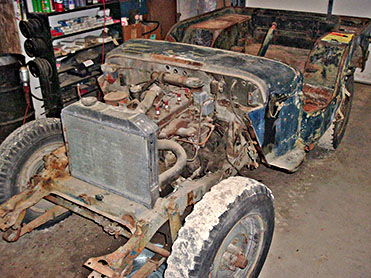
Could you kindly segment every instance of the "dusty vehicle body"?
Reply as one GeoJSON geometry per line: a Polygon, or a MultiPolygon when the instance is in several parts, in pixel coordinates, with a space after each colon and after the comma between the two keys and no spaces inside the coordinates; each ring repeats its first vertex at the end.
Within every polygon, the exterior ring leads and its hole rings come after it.
{"type": "MultiPolygon", "coordinates": [[[[62,113],[64,144],[44,157],[45,164],[24,186],[7,190],[10,173],[7,169],[17,162],[8,158],[29,143],[24,141],[31,127],[42,129],[51,122],[55,130],[61,127],[56,118],[26,125],[7,139],[0,148],[4,152],[0,158],[0,202],[10,199],[0,206],[0,226],[7,241],[12,241],[68,211],[72,211],[101,225],[105,231],[115,236],[125,236],[129,241],[113,253],[90,259],[84,265],[93,270],[89,277],[147,277],[167,260],[166,277],[257,277],[263,264],[269,248],[274,226],[273,197],[269,189],[253,180],[234,176],[244,167],[255,169],[260,163],[294,172],[304,159],[305,154],[333,125],[346,119],[342,107],[349,107],[352,92],[351,87],[353,67],[362,65],[359,60],[368,50],[357,51],[369,34],[370,26],[366,20],[362,19],[347,43],[324,41],[320,39],[311,52],[303,75],[298,69],[278,61],[214,48],[179,43],[144,40],[129,41],[107,54],[100,83],[104,94],[118,93],[127,96],[119,107],[98,102],[94,99],[85,99],[64,109],[62,113]],[[55,205],[27,224],[22,224],[25,214],[39,203],[44,198],[55,205]],[[134,276],[129,276],[135,259],[146,248],[155,253],[134,276]]],[[[185,28],[207,19],[237,11],[246,18],[253,17],[248,10],[226,9],[176,25],[168,37],[177,40],[184,36],[185,28]]],[[[343,121],[342,128],[330,135],[341,135],[346,125],[343,121]]],[[[333,139],[324,146],[336,147],[333,139]]],[[[239,22],[229,26],[239,26],[239,22]]]]}
{"type": "MultiPolygon", "coordinates": [[[[295,92],[292,88],[298,84],[287,79],[285,84],[279,84],[272,80],[267,107],[272,107],[271,112],[264,109],[249,117],[253,124],[260,125],[257,132],[257,136],[268,164],[292,171],[304,157],[304,149],[311,149],[319,139],[334,123],[334,119],[339,122],[337,130],[339,136],[335,136],[332,148],[336,148],[344,132],[351,105],[350,97],[343,96],[351,94],[353,73],[357,67],[363,70],[369,54],[368,48],[371,29],[370,19],[309,13],[250,8],[225,8],[176,23],[168,33],[166,40],[194,44],[241,52],[248,54],[262,56],[280,61],[293,66],[301,72],[299,84],[300,88],[295,92]],[[277,114],[276,117],[269,117],[270,114],[277,114]],[[283,107],[279,113],[277,108],[283,107]],[[288,120],[290,124],[283,123],[288,120]]],[[[273,79],[279,72],[278,68],[264,73],[273,79]]],[[[241,65],[236,63],[237,68],[241,65]]]]}

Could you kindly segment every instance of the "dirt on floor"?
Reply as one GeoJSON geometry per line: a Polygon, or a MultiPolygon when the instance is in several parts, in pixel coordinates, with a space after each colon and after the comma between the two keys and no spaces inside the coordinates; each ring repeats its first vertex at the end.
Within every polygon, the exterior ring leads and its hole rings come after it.
{"type": "MultiPolygon", "coordinates": [[[[370,150],[371,146],[371,86],[356,84],[352,111],[348,127],[343,142],[335,153],[316,148],[308,154],[306,160],[297,173],[289,174],[261,167],[259,169],[243,173],[262,182],[271,188],[275,196],[276,218],[276,228],[271,249],[260,277],[269,278],[341,277],[364,278],[371,277],[371,222],[369,214],[371,210],[370,150]]],[[[86,277],[91,272],[82,265],[90,257],[98,256],[114,251],[123,243],[123,239],[115,239],[103,232],[101,228],[88,220],[73,215],[48,230],[36,231],[26,235],[13,244],[0,240],[0,277],[25,277],[29,278],[50,277],[86,277]]]]}

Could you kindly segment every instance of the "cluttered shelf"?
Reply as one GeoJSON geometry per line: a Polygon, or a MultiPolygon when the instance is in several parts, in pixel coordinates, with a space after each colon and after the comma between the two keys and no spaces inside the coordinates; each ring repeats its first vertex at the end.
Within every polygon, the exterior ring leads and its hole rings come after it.
{"type": "Polygon", "coordinates": [[[118,3],[120,1],[114,0],[110,1],[105,1],[106,3],[89,4],[85,6],[80,7],[76,7],[72,9],[64,9],[59,11],[45,12],[36,12],[34,13],[40,14],[44,14],[50,16],[59,15],[69,13],[86,10],[90,9],[103,7],[105,5],[109,5],[114,3],[118,3]]]}
{"type": "Polygon", "coordinates": [[[48,16],[52,16],[86,10],[94,8],[97,8],[112,4],[119,3],[119,0],[99,0],[99,4],[97,0],[32,0],[32,5],[30,2],[27,7],[32,8],[32,12],[29,8],[29,12],[37,14],[43,14],[48,16]]]}
{"type": "MultiPolygon", "coordinates": [[[[68,53],[58,54],[57,55],[55,51],[55,58],[62,58],[70,56],[71,54],[75,54],[80,52],[83,51],[94,48],[101,46],[104,44],[105,45],[113,43],[116,45],[118,45],[118,44],[117,40],[108,38],[104,43],[100,43],[84,47],[81,48],[70,52],[68,53]]],[[[59,73],[61,73],[59,69],[58,72],[59,73]]]]}
{"type": "MultiPolygon", "coordinates": [[[[37,71],[42,66],[52,69],[52,74],[46,75],[41,75],[41,82],[48,82],[52,93],[44,106],[48,116],[58,116],[63,106],[78,99],[76,92],[77,87],[81,88],[81,96],[100,92],[97,79],[101,74],[100,65],[104,59],[104,54],[122,42],[123,38],[121,23],[121,6],[119,0],[105,0],[106,3],[92,3],[92,1],[105,1],[101,0],[21,0],[26,10],[27,20],[22,20],[20,24],[22,34],[26,37],[25,46],[29,46],[31,50],[28,55],[35,58],[37,71]],[[45,7],[47,1],[53,7],[48,10],[36,10],[34,4],[41,2],[45,7]],[[70,7],[65,3],[74,3],[75,7],[70,7]]],[[[47,90],[41,87],[42,94],[48,95],[47,90]]]]}
{"type": "MultiPolygon", "coordinates": [[[[76,92],[74,95],[71,95],[63,96],[62,101],[63,99],[63,106],[65,107],[69,105],[78,100],[79,100],[80,97],[79,97],[76,92]]],[[[84,92],[81,92],[81,97],[85,97],[92,96],[98,97],[97,96],[99,92],[99,89],[97,88],[92,90],[84,92]]]]}
{"type": "Polygon", "coordinates": [[[61,89],[71,86],[75,84],[80,83],[87,80],[88,79],[96,77],[100,75],[101,75],[101,71],[94,71],[90,74],[88,75],[83,77],[73,76],[69,79],[68,80],[61,83],[60,86],[61,89]]]}
{"type": "Polygon", "coordinates": [[[114,22],[112,23],[103,25],[103,24],[98,26],[86,28],[87,29],[82,29],[78,31],[65,34],[53,36],[52,34],[52,40],[55,40],[64,38],[76,35],[82,34],[86,32],[98,30],[103,28],[104,26],[107,27],[115,25],[120,24],[120,20],[114,20],[114,22]]]}

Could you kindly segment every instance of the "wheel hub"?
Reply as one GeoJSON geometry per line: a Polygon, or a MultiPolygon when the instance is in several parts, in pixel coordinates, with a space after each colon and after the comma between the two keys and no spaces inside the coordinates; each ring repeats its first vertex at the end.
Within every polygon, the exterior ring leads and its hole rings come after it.
{"type": "Polygon", "coordinates": [[[248,260],[244,254],[244,250],[240,247],[235,244],[239,243],[237,237],[233,242],[229,244],[226,250],[222,256],[222,264],[221,266],[226,268],[232,271],[236,271],[237,268],[244,269],[246,268],[248,264],[248,260]]]}
{"type": "MultiPolygon", "coordinates": [[[[44,168],[45,160],[44,162],[44,157],[60,147],[64,144],[60,142],[52,142],[46,145],[41,148],[30,157],[25,164],[20,173],[17,182],[19,186],[19,191],[23,191],[29,184],[30,179],[35,175],[41,172],[44,168]]],[[[39,213],[44,213],[48,209],[49,209],[54,205],[49,202],[45,200],[42,200],[29,209],[33,211],[39,213]]]]}
{"type": "Polygon", "coordinates": [[[225,238],[218,251],[214,260],[212,271],[209,276],[211,278],[244,278],[248,276],[254,267],[260,255],[262,248],[262,244],[264,240],[264,226],[261,217],[257,215],[248,215],[239,220],[231,229],[225,238]]]}

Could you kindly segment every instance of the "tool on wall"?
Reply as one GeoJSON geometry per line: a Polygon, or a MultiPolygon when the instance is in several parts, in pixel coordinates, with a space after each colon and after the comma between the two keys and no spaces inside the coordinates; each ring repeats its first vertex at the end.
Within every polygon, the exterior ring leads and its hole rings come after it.
{"type": "Polygon", "coordinates": [[[258,56],[264,57],[273,38],[277,27],[277,23],[275,22],[273,22],[264,39],[263,43],[260,48],[257,55],[258,56]]]}
{"type": "Polygon", "coordinates": [[[20,78],[22,86],[23,91],[25,95],[25,97],[27,104],[24,117],[23,120],[23,124],[25,124],[27,117],[28,112],[31,106],[30,90],[29,81],[30,81],[29,77],[29,73],[26,66],[22,66],[19,71],[20,73],[20,78]]]}

